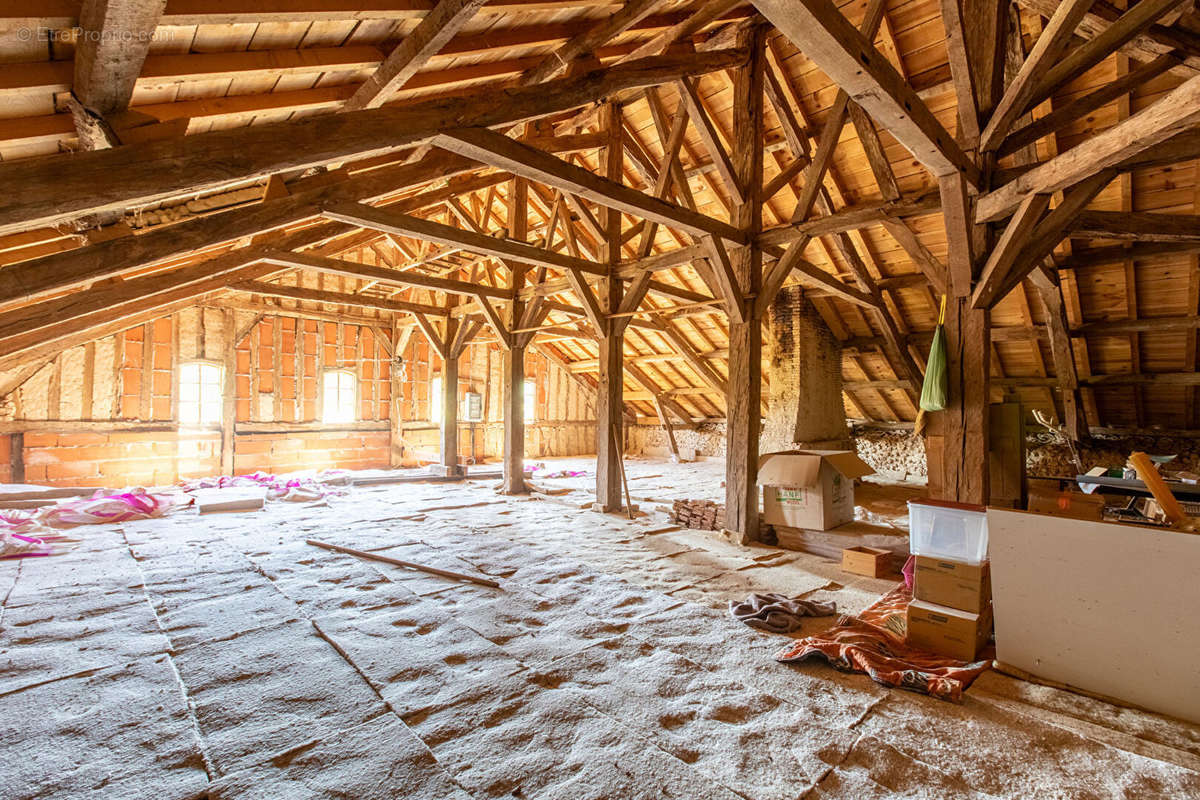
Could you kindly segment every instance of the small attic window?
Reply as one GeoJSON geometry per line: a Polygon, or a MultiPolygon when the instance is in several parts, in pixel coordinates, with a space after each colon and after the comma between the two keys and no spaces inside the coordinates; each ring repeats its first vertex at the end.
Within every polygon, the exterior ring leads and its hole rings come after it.
{"type": "Polygon", "coordinates": [[[533,424],[536,420],[536,385],[531,379],[525,379],[523,386],[523,402],[524,422],[533,424]]]}
{"type": "Polygon", "coordinates": [[[352,370],[327,370],[323,377],[323,396],[322,417],[323,423],[348,423],[356,420],[357,398],[357,380],[352,370]]]}
{"type": "Polygon", "coordinates": [[[179,387],[179,422],[183,425],[215,425],[221,423],[223,401],[222,396],[223,368],[215,364],[204,362],[183,363],[180,368],[179,387]]]}

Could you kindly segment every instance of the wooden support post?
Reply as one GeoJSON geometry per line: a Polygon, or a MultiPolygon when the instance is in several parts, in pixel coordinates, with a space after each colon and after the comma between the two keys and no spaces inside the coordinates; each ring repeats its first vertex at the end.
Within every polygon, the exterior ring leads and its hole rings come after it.
{"type": "MultiPolygon", "coordinates": [[[[726,298],[742,302],[746,309],[743,321],[729,320],[729,376],[727,396],[726,495],[725,526],[735,540],[745,543],[759,539],[759,506],[757,484],[757,469],[761,423],[761,389],[762,333],[761,316],[753,302],[747,303],[743,298],[726,298]]],[[[731,156],[738,181],[745,191],[746,202],[731,207],[730,223],[748,233],[753,243],[762,226],[761,201],[762,186],[763,88],[765,59],[763,28],[756,27],[742,34],[750,48],[750,61],[734,74],[734,100],[731,156]]],[[[732,271],[741,292],[753,299],[760,289],[762,252],[758,245],[752,244],[730,252],[732,271]]]]}
{"type": "MultiPolygon", "coordinates": [[[[604,319],[602,329],[597,331],[599,355],[599,382],[597,394],[596,467],[596,501],[599,509],[606,512],[617,511],[623,507],[620,472],[621,467],[618,443],[623,437],[623,337],[611,319],[604,319]]],[[[615,104],[607,103],[600,109],[600,129],[608,138],[601,157],[605,177],[617,182],[621,179],[623,154],[619,110],[615,104]]],[[[600,208],[600,221],[605,237],[601,244],[601,260],[614,270],[620,256],[620,213],[610,208],[600,208]]],[[[599,284],[601,308],[606,315],[617,311],[621,305],[623,282],[613,276],[605,276],[599,284]]]]}
{"type": "MultiPolygon", "coordinates": [[[[530,338],[525,334],[509,333],[510,347],[504,352],[502,373],[504,433],[503,492],[507,494],[521,494],[529,491],[524,480],[525,413],[524,409],[525,347],[530,338]]],[[[528,183],[522,178],[514,178],[510,184],[508,217],[509,237],[524,242],[528,232],[528,183]]],[[[521,292],[524,288],[526,268],[524,264],[509,261],[513,299],[510,310],[509,331],[521,328],[527,305],[521,299],[521,292]]]]}
{"type": "Polygon", "coordinates": [[[227,337],[223,367],[223,399],[221,421],[221,475],[233,475],[235,466],[234,455],[234,432],[236,421],[236,387],[237,347],[240,341],[236,323],[236,311],[227,308],[224,312],[224,330],[227,337]]]}
{"type": "Polygon", "coordinates": [[[529,491],[523,479],[524,445],[525,428],[524,418],[525,348],[514,347],[504,352],[502,372],[504,419],[504,494],[520,494],[529,491]]]}
{"type": "MultiPolygon", "coordinates": [[[[931,425],[940,435],[928,436],[930,494],[949,500],[983,505],[989,501],[988,452],[991,354],[989,304],[971,303],[983,256],[993,251],[986,226],[975,224],[976,194],[964,172],[939,175],[939,187],[948,246],[947,264],[948,268],[946,316],[948,398],[946,409],[937,414],[931,425]]],[[[965,0],[943,0],[943,12],[953,18],[950,33],[951,69],[959,104],[961,145],[970,158],[977,158],[980,147],[980,115],[994,109],[1004,88],[998,77],[1005,45],[1000,3],[965,0]]],[[[990,272],[1005,272],[1005,266],[999,257],[990,272]]],[[[1023,236],[1022,225],[1014,224],[1013,237],[1023,236]]],[[[985,182],[990,177],[975,163],[985,182]]],[[[1040,208],[1034,207],[1029,216],[1036,218],[1040,208]]]]}
{"type": "MultiPolygon", "coordinates": [[[[403,383],[401,375],[403,368],[403,355],[413,330],[412,326],[405,327],[402,334],[398,319],[393,318],[391,329],[391,348],[389,368],[390,398],[388,413],[390,434],[389,463],[393,468],[402,466],[405,446],[404,439],[404,421],[401,416],[403,383]]],[[[297,422],[303,419],[303,357],[304,327],[303,320],[297,320],[296,347],[298,362],[297,373],[297,395],[300,409],[296,416],[297,422]]]]}
{"type": "Polygon", "coordinates": [[[448,318],[446,325],[446,345],[443,359],[442,382],[442,415],[440,431],[440,465],[444,468],[446,476],[460,474],[458,462],[459,443],[458,438],[458,377],[459,357],[449,344],[454,340],[457,326],[466,323],[448,318]]]}
{"type": "Polygon", "coordinates": [[[988,459],[988,420],[990,361],[990,325],[987,310],[972,309],[968,298],[949,298],[947,303],[945,329],[947,338],[949,391],[947,408],[942,413],[941,499],[965,503],[986,504],[989,500],[988,459]]]}
{"type": "Polygon", "coordinates": [[[24,443],[24,432],[16,432],[9,435],[10,457],[10,483],[19,484],[25,482],[24,443]]]}

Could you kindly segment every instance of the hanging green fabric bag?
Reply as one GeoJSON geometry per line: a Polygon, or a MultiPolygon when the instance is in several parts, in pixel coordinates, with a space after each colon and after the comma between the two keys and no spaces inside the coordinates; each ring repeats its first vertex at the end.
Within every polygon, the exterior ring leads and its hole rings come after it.
{"type": "Polygon", "coordinates": [[[942,295],[938,324],[935,330],[927,362],[919,404],[921,409],[928,412],[938,411],[946,409],[948,389],[947,366],[947,349],[944,324],[946,297],[942,295]]]}

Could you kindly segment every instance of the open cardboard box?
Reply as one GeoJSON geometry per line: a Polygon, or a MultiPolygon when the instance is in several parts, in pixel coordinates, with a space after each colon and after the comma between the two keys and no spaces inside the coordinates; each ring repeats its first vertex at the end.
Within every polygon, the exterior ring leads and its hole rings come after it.
{"type": "Polygon", "coordinates": [[[768,524],[819,530],[827,530],[854,520],[854,480],[873,473],[873,469],[851,451],[798,450],[765,454],[759,460],[758,483],[763,487],[763,517],[768,524]]]}

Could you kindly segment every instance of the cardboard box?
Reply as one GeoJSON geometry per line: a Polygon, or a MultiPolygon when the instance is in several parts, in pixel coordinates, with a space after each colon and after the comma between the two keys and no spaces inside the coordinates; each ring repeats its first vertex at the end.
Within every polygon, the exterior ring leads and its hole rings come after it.
{"type": "Polygon", "coordinates": [[[1102,521],[1105,499],[1099,494],[1086,494],[1076,491],[1058,491],[1042,487],[1031,487],[1028,499],[1028,511],[1069,518],[1102,521]]]}
{"type": "Polygon", "coordinates": [[[928,602],[977,614],[991,604],[990,568],[987,562],[977,565],[936,557],[917,555],[915,559],[914,586],[914,598],[928,602]]]}
{"type": "Polygon", "coordinates": [[[854,480],[874,471],[852,451],[814,451],[779,452],[763,455],[759,462],[758,484],[763,486],[763,515],[766,523],[801,528],[827,530],[852,520],[854,515],[854,480]]]}
{"type": "Polygon", "coordinates": [[[980,615],[914,599],[909,605],[907,612],[907,630],[906,641],[911,645],[967,662],[974,661],[989,639],[992,628],[992,616],[990,604],[980,615]]]}
{"type": "Polygon", "coordinates": [[[842,570],[850,573],[872,577],[881,577],[891,571],[892,559],[891,551],[884,549],[861,546],[842,549],[842,570]]]}

